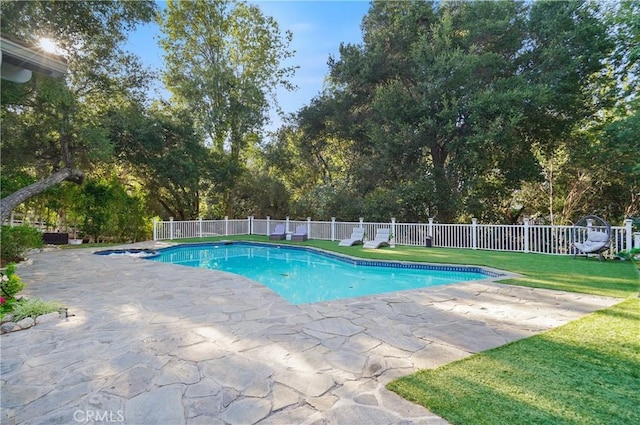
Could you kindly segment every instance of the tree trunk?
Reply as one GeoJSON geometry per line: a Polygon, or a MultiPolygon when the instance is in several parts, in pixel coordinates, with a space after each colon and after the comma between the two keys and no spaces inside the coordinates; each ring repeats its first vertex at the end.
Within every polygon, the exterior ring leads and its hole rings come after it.
{"type": "Polygon", "coordinates": [[[79,184],[81,184],[85,176],[83,172],[79,170],[69,168],[65,168],[56,172],[50,176],[44,179],[18,190],[0,201],[0,222],[2,222],[10,217],[11,212],[20,204],[32,197],[66,180],[79,184]]]}
{"type": "Polygon", "coordinates": [[[446,147],[442,146],[435,142],[430,149],[431,157],[433,165],[433,175],[435,187],[435,197],[434,201],[437,217],[440,222],[447,223],[451,223],[455,215],[456,196],[452,189],[450,181],[446,171],[446,165],[448,154],[446,147]]]}

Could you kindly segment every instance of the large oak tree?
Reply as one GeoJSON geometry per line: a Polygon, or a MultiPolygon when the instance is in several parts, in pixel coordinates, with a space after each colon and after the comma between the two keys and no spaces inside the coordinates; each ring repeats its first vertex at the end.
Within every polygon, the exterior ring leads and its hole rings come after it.
{"type": "Polygon", "coordinates": [[[110,155],[112,144],[107,136],[108,132],[100,122],[106,111],[131,96],[142,97],[148,76],[135,57],[123,51],[121,46],[127,34],[136,24],[152,20],[155,13],[155,4],[149,1],[126,2],[110,1],[2,1],[1,21],[2,35],[35,46],[42,37],[53,39],[68,63],[69,72],[66,78],[54,79],[37,75],[28,83],[21,87],[9,82],[3,82],[2,99],[2,169],[3,179],[26,173],[32,176],[35,182],[4,197],[1,203],[1,218],[5,219],[15,207],[29,198],[64,180],[81,182],[85,174],[83,168],[110,155]]]}

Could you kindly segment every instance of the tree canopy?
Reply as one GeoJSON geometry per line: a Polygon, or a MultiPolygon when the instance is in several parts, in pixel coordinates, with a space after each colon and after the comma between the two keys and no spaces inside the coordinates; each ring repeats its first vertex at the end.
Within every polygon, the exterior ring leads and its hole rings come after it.
{"type": "MultiPolygon", "coordinates": [[[[330,145],[341,144],[343,157],[355,157],[345,174],[341,189],[362,200],[361,214],[372,215],[365,205],[386,205],[387,214],[409,220],[424,220],[429,216],[445,222],[476,217],[488,221],[513,222],[525,214],[567,221],[587,212],[604,210],[602,198],[613,194],[601,189],[608,178],[594,166],[594,156],[610,155],[617,149],[597,134],[595,123],[604,114],[610,114],[616,98],[620,99],[608,61],[624,57],[626,70],[632,70],[628,52],[634,48],[618,42],[603,15],[609,12],[595,2],[374,2],[362,22],[363,44],[341,46],[339,58],[330,58],[331,89],[315,99],[298,114],[298,128],[305,143],[301,150],[330,151],[330,145]],[[584,180],[584,170],[589,170],[589,191],[572,191],[576,181],[584,180]],[[546,193],[546,203],[531,199],[534,188],[546,193]]],[[[607,206],[607,215],[620,215],[638,210],[631,191],[625,191],[626,200],[615,211],[607,206]]],[[[631,30],[626,27],[617,34],[628,40],[631,30]]],[[[606,162],[607,171],[614,167],[614,163],[606,162]]],[[[325,160],[319,166],[327,170],[325,160]]]]}
{"type": "Polygon", "coordinates": [[[217,0],[204,2],[191,2],[169,1],[161,22],[163,33],[161,45],[165,51],[166,69],[163,74],[164,82],[173,95],[172,102],[183,106],[192,112],[198,130],[203,135],[218,161],[226,170],[214,183],[215,192],[222,195],[222,207],[226,215],[233,216],[233,189],[241,175],[247,158],[243,156],[246,150],[257,143],[269,118],[268,113],[275,100],[275,91],[280,86],[293,90],[289,79],[294,71],[294,67],[283,67],[282,62],[294,54],[289,49],[292,33],[282,34],[277,23],[273,18],[264,15],[258,6],[242,2],[217,0]]]}
{"type": "Polygon", "coordinates": [[[160,14],[153,2],[63,1],[2,2],[2,34],[32,42],[42,36],[57,39],[68,60],[70,72],[66,80],[38,76],[25,85],[2,82],[2,215],[22,203],[24,209],[50,210],[101,239],[108,233],[119,239],[127,214],[145,217],[128,232],[139,238],[150,217],[186,219],[248,215],[380,220],[424,221],[459,222],[475,217],[485,222],[512,223],[529,217],[552,223],[567,223],[592,212],[614,221],[640,215],[640,164],[638,76],[640,69],[640,8],[634,0],[606,1],[373,1],[362,21],[362,43],[341,45],[337,56],[329,57],[325,88],[272,134],[265,133],[279,89],[295,90],[290,81],[296,67],[290,66],[292,37],[253,2],[214,0],[205,2],[169,1],[160,14]],[[121,47],[132,27],[155,18],[160,28],[166,66],[160,76],[172,95],[169,101],[153,102],[147,96],[148,84],[157,78],[121,47]],[[83,187],[63,185],[41,192],[66,180],[79,182],[87,175],[83,187]]]}
{"type": "Polygon", "coordinates": [[[34,181],[30,186],[16,191],[2,200],[2,219],[6,218],[15,207],[31,197],[64,180],[81,182],[86,174],[83,170],[91,167],[94,163],[108,160],[112,152],[113,141],[107,138],[108,132],[101,121],[107,111],[131,100],[140,100],[150,77],[135,57],[123,51],[120,47],[131,29],[141,22],[149,22],[155,14],[155,5],[151,2],[88,1],[84,2],[42,1],[2,1],[1,22],[2,35],[33,45],[42,37],[53,39],[69,64],[68,78],[53,78],[36,75],[25,85],[3,81],[2,90],[2,179],[25,174],[30,175],[34,181]]]}

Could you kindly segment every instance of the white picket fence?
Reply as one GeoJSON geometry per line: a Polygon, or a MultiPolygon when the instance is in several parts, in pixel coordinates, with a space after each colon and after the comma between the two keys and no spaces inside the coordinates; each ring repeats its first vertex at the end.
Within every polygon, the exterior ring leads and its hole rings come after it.
{"type": "MultiPolygon", "coordinates": [[[[188,238],[201,238],[215,236],[250,235],[269,235],[279,223],[284,225],[287,232],[293,232],[297,226],[306,226],[309,239],[338,241],[349,237],[354,227],[361,227],[365,229],[365,238],[373,239],[378,228],[389,228],[396,245],[481,249],[485,250],[564,255],[573,255],[574,249],[572,243],[576,229],[572,226],[562,226],[540,225],[527,222],[523,224],[509,225],[479,224],[475,218],[470,224],[440,224],[431,219],[426,223],[397,223],[394,219],[386,223],[365,222],[361,219],[357,222],[319,221],[306,220],[298,221],[287,218],[282,220],[248,217],[243,219],[206,220],[202,219],[186,221],[154,221],[153,240],[168,240],[188,238]]],[[[611,256],[620,251],[631,249],[634,244],[631,220],[625,220],[622,226],[611,226],[612,236],[611,248],[606,255],[611,256]]],[[[640,245],[640,234],[635,234],[636,245],[640,245]]]]}

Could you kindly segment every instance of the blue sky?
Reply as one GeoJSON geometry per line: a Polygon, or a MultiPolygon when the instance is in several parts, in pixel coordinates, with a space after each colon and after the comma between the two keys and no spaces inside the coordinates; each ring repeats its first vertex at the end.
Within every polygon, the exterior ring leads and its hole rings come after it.
{"type": "MultiPolygon", "coordinates": [[[[326,0],[307,1],[299,0],[259,0],[250,2],[258,5],[266,15],[272,16],[279,24],[282,32],[288,30],[293,33],[292,49],[296,51],[296,56],[284,65],[295,65],[300,66],[291,82],[299,88],[296,92],[288,92],[282,89],[278,93],[278,101],[285,113],[295,112],[306,104],[321,91],[324,79],[328,72],[327,61],[330,55],[337,57],[340,43],[360,43],[362,39],[360,25],[363,17],[369,9],[369,1],[357,0],[330,1],[326,0]]],[[[157,44],[159,32],[156,24],[145,26],[131,34],[126,48],[141,57],[144,63],[152,69],[163,69],[163,52],[157,44]]],[[[273,122],[269,129],[277,128],[280,123],[279,119],[273,116],[273,122]]],[[[156,96],[167,97],[166,93],[158,91],[156,96]]]]}

